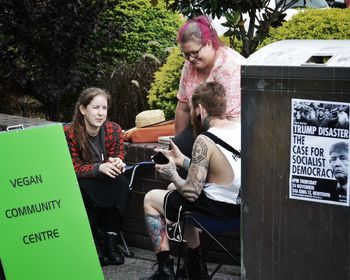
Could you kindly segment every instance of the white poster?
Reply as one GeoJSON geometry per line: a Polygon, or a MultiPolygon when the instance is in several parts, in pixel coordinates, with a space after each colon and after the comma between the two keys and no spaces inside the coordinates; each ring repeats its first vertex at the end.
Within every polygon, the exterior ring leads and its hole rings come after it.
{"type": "Polygon", "coordinates": [[[350,103],[345,103],[299,99],[292,99],[291,134],[290,178],[289,185],[289,198],[303,200],[346,206],[349,206],[349,184],[348,180],[349,162],[349,107],[350,103]]]}

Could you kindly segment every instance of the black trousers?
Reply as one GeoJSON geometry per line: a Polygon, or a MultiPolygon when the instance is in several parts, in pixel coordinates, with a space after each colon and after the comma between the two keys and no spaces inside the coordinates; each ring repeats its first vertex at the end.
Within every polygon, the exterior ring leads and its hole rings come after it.
{"type": "Polygon", "coordinates": [[[98,239],[106,232],[120,232],[122,224],[126,212],[131,191],[129,189],[129,180],[124,175],[120,175],[114,179],[106,176],[101,178],[84,178],[78,179],[79,185],[89,220],[90,225],[94,238],[98,239]]]}

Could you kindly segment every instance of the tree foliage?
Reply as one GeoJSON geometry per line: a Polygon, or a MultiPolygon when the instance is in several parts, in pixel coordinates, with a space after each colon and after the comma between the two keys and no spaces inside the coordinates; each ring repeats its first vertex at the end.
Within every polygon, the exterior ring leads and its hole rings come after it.
{"type": "Polygon", "coordinates": [[[0,98],[4,99],[9,92],[21,96],[27,95],[35,97],[42,103],[47,117],[53,120],[59,119],[59,103],[62,96],[65,92],[75,90],[84,78],[84,73],[76,72],[76,55],[90,34],[96,23],[97,15],[104,7],[104,0],[63,0],[59,1],[51,0],[3,0],[0,9],[0,58],[1,62],[0,73],[0,98]]]}
{"type": "Polygon", "coordinates": [[[231,46],[234,47],[237,40],[243,42],[242,53],[243,56],[247,57],[256,50],[258,46],[267,36],[271,26],[279,26],[283,20],[284,12],[298,0],[283,0],[277,3],[275,10],[268,7],[270,2],[276,0],[247,0],[243,1],[239,0],[189,0],[185,1],[181,0],[172,0],[168,2],[169,7],[174,10],[178,10],[185,15],[189,17],[193,17],[203,14],[215,16],[218,18],[225,17],[227,22],[225,26],[230,29],[224,34],[230,37],[231,41],[231,46]],[[249,19],[249,26],[245,25],[244,13],[249,19]]]}
{"type": "Polygon", "coordinates": [[[100,22],[95,31],[95,39],[104,42],[98,50],[99,55],[110,61],[111,57],[116,61],[121,62],[134,62],[146,53],[151,54],[164,61],[168,54],[166,50],[170,43],[174,46],[176,33],[181,23],[180,16],[166,9],[164,2],[159,2],[158,5],[152,6],[149,0],[119,0],[118,4],[105,11],[99,16],[100,22]],[[119,37],[111,37],[112,33],[121,28],[122,31],[119,37]]]}
{"type": "Polygon", "coordinates": [[[100,13],[98,23],[83,50],[82,49],[80,60],[85,72],[97,77],[106,72],[106,68],[114,67],[119,68],[121,64],[132,64],[146,55],[152,56],[160,62],[164,61],[168,55],[167,48],[172,47],[175,43],[174,39],[181,22],[180,16],[166,9],[164,2],[160,2],[158,5],[152,6],[149,0],[118,0],[120,1],[109,0],[109,8],[100,13]],[[91,60],[91,54],[93,54],[94,61],[91,60]]]}

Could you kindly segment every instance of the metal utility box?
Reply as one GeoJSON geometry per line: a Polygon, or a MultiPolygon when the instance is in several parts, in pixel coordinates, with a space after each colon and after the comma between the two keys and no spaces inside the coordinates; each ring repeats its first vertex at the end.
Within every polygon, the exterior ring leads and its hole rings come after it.
{"type": "Polygon", "coordinates": [[[349,143],[350,67],[350,40],[285,40],[268,45],[253,54],[242,68],[242,218],[241,225],[242,279],[256,280],[321,279],[333,280],[350,279],[350,221],[348,169],[348,147],[343,158],[334,154],[333,143],[342,142],[347,148],[349,143]],[[334,167],[337,160],[345,166],[342,174],[334,167]],[[337,188],[343,184],[346,193],[339,194],[337,188]]]}

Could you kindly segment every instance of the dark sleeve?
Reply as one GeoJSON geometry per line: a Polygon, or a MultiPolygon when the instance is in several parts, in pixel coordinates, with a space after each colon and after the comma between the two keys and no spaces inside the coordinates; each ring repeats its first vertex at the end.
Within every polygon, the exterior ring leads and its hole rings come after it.
{"type": "Polygon", "coordinates": [[[108,122],[106,125],[106,129],[105,142],[107,154],[107,159],[110,157],[118,157],[124,161],[124,153],[125,155],[124,146],[124,142],[123,138],[122,129],[120,125],[116,123],[112,122],[108,122]]]}
{"type": "Polygon", "coordinates": [[[101,176],[100,172],[99,171],[99,165],[102,163],[86,164],[82,159],[80,153],[79,153],[77,140],[74,134],[74,131],[71,125],[64,125],[64,130],[68,146],[72,159],[73,164],[76,174],[78,178],[93,178],[101,176]]]}

